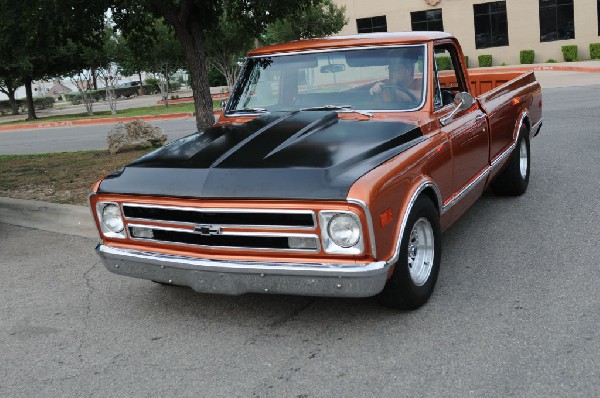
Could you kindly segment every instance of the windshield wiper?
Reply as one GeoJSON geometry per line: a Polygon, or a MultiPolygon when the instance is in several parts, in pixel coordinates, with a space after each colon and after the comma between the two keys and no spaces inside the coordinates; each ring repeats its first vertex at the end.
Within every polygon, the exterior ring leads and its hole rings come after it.
{"type": "Polygon", "coordinates": [[[325,106],[302,108],[301,111],[320,111],[333,110],[337,110],[345,112],[352,112],[356,113],[372,118],[373,114],[368,112],[357,110],[352,109],[351,105],[323,105],[325,106]]]}
{"type": "Polygon", "coordinates": [[[239,109],[235,109],[230,111],[232,113],[266,113],[268,112],[266,108],[258,108],[260,107],[254,108],[250,108],[246,107],[248,108],[239,109]]]}

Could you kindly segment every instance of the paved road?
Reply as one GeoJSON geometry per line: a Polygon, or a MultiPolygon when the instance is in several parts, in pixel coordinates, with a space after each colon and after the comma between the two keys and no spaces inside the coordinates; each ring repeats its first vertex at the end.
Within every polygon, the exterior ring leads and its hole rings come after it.
{"type": "Polygon", "coordinates": [[[234,297],[197,294],[186,288],[164,287],[146,281],[116,276],[105,270],[93,253],[94,240],[0,224],[0,396],[145,396],[356,397],[360,396],[537,397],[600,397],[600,249],[598,245],[600,196],[598,173],[600,162],[600,124],[598,87],[546,90],[544,128],[532,146],[532,177],[528,192],[520,198],[506,199],[486,194],[460,221],[444,234],[442,269],[434,297],[425,307],[415,312],[397,312],[379,307],[373,299],[336,299],[257,295],[234,297]]]}
{"type": "MultiPolygon", "coordinates": [[[[103,124],[99,125],[79,126],[72,127],[9,131],[0,131],[0,154],[28,154],[87,150],[98,149],[107,149],[107,134],[114,124],[103,124]]],[[[180,119],[154,121],[150,124],[163,128],[168,137],[168,142],[190,134],[196,131],[195,118],[180,119]]]]}

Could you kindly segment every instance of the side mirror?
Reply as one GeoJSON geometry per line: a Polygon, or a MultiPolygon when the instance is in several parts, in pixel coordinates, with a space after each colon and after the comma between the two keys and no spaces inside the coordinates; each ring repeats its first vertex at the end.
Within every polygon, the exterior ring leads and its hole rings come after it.
{"type": "Polygon", "coordinates": [[[221,100],[220,106],[222,111],[224,111],[227,105],[227,100],[221,100]]]}
{"type": "Polygon", "coordinates": [[[466,92],[461,92],[455,95],[455,100],[456,108],[447,116],[440,118],[440,124],[445,127],[449,121],[454,117],[457,112],[463,111],[468,109],[472,106],[474,102],[474,98],[470,94],[466,92]]]}

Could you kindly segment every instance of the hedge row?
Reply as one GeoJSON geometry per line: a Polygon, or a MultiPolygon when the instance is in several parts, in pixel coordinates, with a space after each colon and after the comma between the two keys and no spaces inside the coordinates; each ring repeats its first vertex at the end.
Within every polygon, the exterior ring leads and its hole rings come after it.
{"type": "MultiPolygon", "coordinates": [[[[54,97],[50,96],[45,96],[41,97],[33,97],[34,107],[37,110],[41,110],[51,108],[54,106],[55,101],[54,97]]],[[[0,103],[0,114],[11,113],[12,109],[9,100],[2,100],[0,103]]],[[[16,100],[20,112],[25,112],[27,109],[27,102],[25,98],[16,100]]]]}
{"type": "MultiPolygon", "coordinates": [[[[115,87],[115,94],[118,98],[123,97],[127,98],[138,95],[139,91],[139,86],[133,86],[129,87],[115,87]]],[[[64,93],[60,94],[65,101],[70,101],[73,105],[77,105],[81,103],[81,93],[77,91],[64,93]]],[[[106,98],[106,91],[104,88],[99,90],[92,90],[89,92],[95,102],[100,101],[104,101],[106,98]]],[[[152,84],[144,84],[143,87],[145,93],[159,93],[160,91],[159,86],[152,84]]],[[[176,91],[181,88],[181,83],[175,81],[169,83],[170,87],[170,92],[176,91]]]]}

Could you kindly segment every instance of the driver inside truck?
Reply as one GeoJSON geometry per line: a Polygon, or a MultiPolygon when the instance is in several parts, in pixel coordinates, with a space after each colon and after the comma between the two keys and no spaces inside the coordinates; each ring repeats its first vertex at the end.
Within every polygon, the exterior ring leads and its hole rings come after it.
{"type": "Polygon", "coordinates": [[[372,86],[369,91],[370,95],[376,97],[379,101],[386,102],[419,102],[421,95],[421,83],[414,78],[415,62],[410,59],[397,57],[392,59],[388,67],[389,75],[389,79],[379,81],[372,86]]]}

